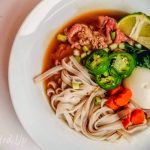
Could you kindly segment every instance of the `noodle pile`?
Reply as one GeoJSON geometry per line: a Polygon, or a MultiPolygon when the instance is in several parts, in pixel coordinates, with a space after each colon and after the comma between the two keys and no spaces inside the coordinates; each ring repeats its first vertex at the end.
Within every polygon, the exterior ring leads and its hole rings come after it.
{"type": "MultiPolygon", "coordinates": [[[[145,119],[145,123],[137,126],[135,125],[130,126],[128,130],[125,130],[121,122],[119,117],[112,109],[108,108],[105,104],[107,100],[105,97],[106,91],[100,88],[92,79],[92,77],[83,66],[80,65],[72,55],[71,57],[62,59],[61,65],[56,66],[44,73],[34,79],[35,82],[39,82],[47,79],[51,77],[56,74],[61,73],[61,86],[58,86],[56,82],[52,81],[48,82],[47,96],[51,98],[50,103],[57,117],[67,122],[68,126],[73,129],[83,134],[87,137],[93,140],[105,140],[113,142],[123,137],[129,140],[129,135],[137,131],[145,129],[147,127],[145,119]],[[72,84],[73,80],[80,83],[80,89],[73,89],[72,84]],[[101,98],[101,104],[97,106],[95,103],[95,99],[97,96],[101,98]]],[[[127,105],[132,110],[138,107],[132,102],[127,105]]]]}

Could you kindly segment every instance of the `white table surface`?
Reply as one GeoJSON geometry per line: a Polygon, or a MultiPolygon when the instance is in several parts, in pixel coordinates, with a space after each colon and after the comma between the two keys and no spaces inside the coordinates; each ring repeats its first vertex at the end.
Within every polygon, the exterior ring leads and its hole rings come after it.
{"type": "Polygon", "coordinates": [[[13,41],[18,30],[23,21],[27,15],[35,6],[41,0],[0,0],[0,150],[40,150],[40,149],[31,139],[23,128],[18,119],[16,115],[12,105],[11,100],[9,93],[8,82],[8,65],[9,57],[13,41]]]}

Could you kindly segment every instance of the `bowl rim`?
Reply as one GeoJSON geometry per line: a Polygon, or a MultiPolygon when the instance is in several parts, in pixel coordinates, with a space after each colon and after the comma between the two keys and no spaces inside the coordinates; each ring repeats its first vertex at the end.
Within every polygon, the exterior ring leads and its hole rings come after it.
{"type": "MultiPolygon", "coordinates": [[[[26,36],[26,33],[29,34],[32,32],[29,30],[32,29],[34,33],[34,29],[38,28],[37,27],[44,18],[44,16],[42,16],[38,21],[37,18],[37,13],[38,15],[41,8],[46,8],[44,7],[48,5],[49,5],[49,7],[48,11],[49,10],[50,10],[54,7],[60,2],[63,0],[55,0],[55,4],[53,0],[42,0],[44,1],[40,1],[32,10],[26,17],[24,21],[22,23],[17,33],[16,34],[11,50],[9,58],[8,67],[8,78],[9,92],[11,99],[12,104],[17,117],[23,128],[27,133],[32,140],[41,148],[41,146],[37,141],[30,133],[23,122],[24,122],[22,118],[19,113],[19,111],[16,106],[15,103],[15,96],[13,94],[13,87],[11,83],[11,73],[13,69],[12,66],[13,57],[13,53],[15,48],[15,46],[18,41],[18,37],[23,34],[24,34],[23,30],[24,31],[27,28],[30,32],[25,32],[25,36],[26,36]],[[33,24],[30,26],[31,21],[30,20],[32,19],[37,20],[36,24],[33,24]],[[52,4],[54,5],[50,5],[48,4],[52,4]]],[[[45,11],[45,16],[47,13],[47,11],[45,11]]]]}

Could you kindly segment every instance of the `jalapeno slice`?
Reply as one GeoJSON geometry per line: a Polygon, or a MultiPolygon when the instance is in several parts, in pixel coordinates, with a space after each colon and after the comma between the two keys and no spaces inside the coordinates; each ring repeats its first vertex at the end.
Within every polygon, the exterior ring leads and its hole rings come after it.
{"type": "Polygon", "coordinates": [[[111,67],[116,70],[117,73],[123,78],[125,78],[131,75],[132,72],[136,65],[136,61],[134,57],[128,53],[124,52],[113,52],[112,55],[111,53],[109,57],[110,61],[110,67],[111,67]]]}
{"type": "Polygon", "coordinates": [[[120,85],[122,80],[120,76],[118,74],[114,69],[111,69],[102,74],[96,76],[96,81],[98,85],[102,88],[106,90],[110,90],[114,89],[120,85]]]}
{"type": "Polygon", "coordinates": [[[93,74],[96,75],[104,73],[107,69],[108,71],[109,64],[109,60],[108,53],[106,51],[99,49],[100,50],[96,50],[87,57],[85,65],[88,70],[93,74]]]}

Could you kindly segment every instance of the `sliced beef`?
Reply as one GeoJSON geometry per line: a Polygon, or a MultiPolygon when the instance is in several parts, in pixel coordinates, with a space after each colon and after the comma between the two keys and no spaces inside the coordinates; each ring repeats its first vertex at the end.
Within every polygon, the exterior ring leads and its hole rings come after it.
{"type": "Polygon", "coordinates": [[[104,48],[107,47],[107,43],[106,45],[105,40],[103,36],[104,35],[101,35],[99,31],[93,31],[94,27],[85,25],[86,24],[77,24],[73,25],[67,33],[69,43],[73,46],[70,47],[74,48],[81,49],[81,47],[85,45],[90,47],[92,49],[100,48],[104,48]]]}
{"type": "Polygon", "coordinates": [[[109,44],[113,43],[117,43],[118,44],[122,42],[127,42],[130,40],[126,35],[121,32],[117,25],[117,24],[116,20],[107,16],[100,16],[99,15],[97,24],[96,28],[94,25],[87,24],[89,25],[83,24],[76,24],[72,26],[69,30],[67,30],[66,34],[68,38],[68,42],[71,44],[71,48],[75,48],[80,49],[85,45],[92,49],[102,48],[106,48],[109,44]],[[111,36],[111,32],[114,31],[116,32],[116,37],[114,41],[112,41],[111,36]]]}

